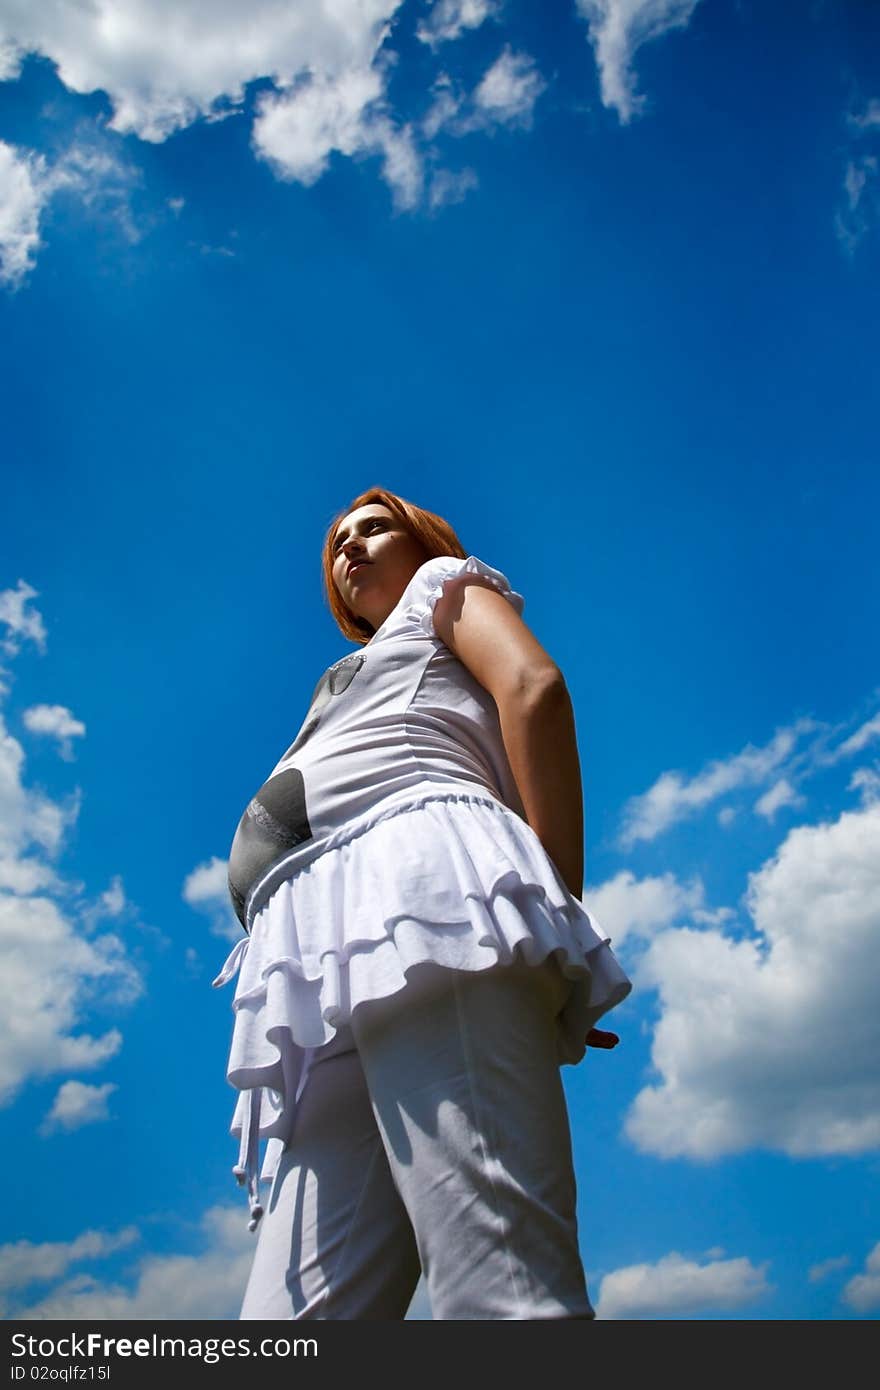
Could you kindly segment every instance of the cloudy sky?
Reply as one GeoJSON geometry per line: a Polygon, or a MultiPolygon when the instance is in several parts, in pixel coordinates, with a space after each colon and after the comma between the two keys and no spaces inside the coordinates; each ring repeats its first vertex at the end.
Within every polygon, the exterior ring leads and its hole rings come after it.
{"type": "Polygon", "coordinates": [[[224,896],[225,859],[240,812],[296,732],[318,675],[348,649],[322,605],[318,559],[326,522],[359,489],[378,482],[450,517],[469,551],[505,572],[526,599],[525,617],[564,671],[575,703],[585,780],[588,902],[605,925],[637,988],[612,1017],[623,1043],[563,1073],[572,1113],[584,1265],[602,1318],[871,1319],[880,1311],[880,952],[880,669],[877,658],[877,326],[880,259],[880,8],[857,0],[764,4],[750,0],[46,0],[0,0],[0,344],[4,521],[0,554],[0,1115],[11,1171],[0,1239],[0,1305],[6,1318],[234,1318],[253,1245],[232,1175],[231,1092],[224,1078],[232,994],[209,986],[238,932],[224,896]]]}

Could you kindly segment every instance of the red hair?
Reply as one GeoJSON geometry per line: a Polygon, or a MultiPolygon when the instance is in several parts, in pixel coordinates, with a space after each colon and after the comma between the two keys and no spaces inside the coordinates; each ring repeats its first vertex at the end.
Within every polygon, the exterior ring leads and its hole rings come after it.
{"type": "Polygon", "coordinates": [[[339,526],[344,517],[359,507],[374,504],[385,506],[419,543],[425,552],[425,560],[439,556],[452,556],[462,559],[467,558],[467,553],[452,527],[445,519],[379,487],[373,487],[353,499],[334,519],[325,538],[322,555],[323,582],[328,603],[336,623],[347,638],[361,644],[368,642],[375,629],[364,619],[357,616],[344,604],[334,583],[332,573],[334,557],[333,546],[339,526]]]}

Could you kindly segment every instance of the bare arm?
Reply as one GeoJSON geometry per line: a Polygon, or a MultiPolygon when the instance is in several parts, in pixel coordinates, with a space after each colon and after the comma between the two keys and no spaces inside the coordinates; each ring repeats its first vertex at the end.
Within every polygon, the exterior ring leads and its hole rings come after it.
{"type": "MultiPolygon", "coordinates": [[[[583,826],[582,789],[573,711],[561,672],[509,604],[492,586],[472,583],[454,590],[435,605],[434,624],[437,634],[496,701],[506,750],[528,820],[574,897],[581,899],[583,878],[583,826]]],[[[593,1027],[587,1035],[586,1046],[608,1050],[619,1044],[618,1034],[593,1027]]]]}
{"type": "Polygon", "coordinates": [[[456,587],[436,604],[433,624],[438,635],[493,697],[497,705],[504,744],[528,820],[571,893],[579,900],[583,890],[583,826],[582,787],[572,704],[560,670],[504,597],[491,587],[473,583],[456,587]]]}

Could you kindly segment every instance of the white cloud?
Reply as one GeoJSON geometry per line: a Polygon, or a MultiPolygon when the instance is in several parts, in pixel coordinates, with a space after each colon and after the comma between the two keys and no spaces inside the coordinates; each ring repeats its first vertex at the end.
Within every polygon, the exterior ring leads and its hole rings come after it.
{"type": "Polygon", "coordinates": [[[29,1078],[96,1067],[119,1051],[122,1036],[114,1028],[97,1037],[80,1030],[96,984],[100,982],[102,1001],[128,1002],[138,995],[141,982],[117,936],[108,934],[86,941],[71,920],[45,892],[63,889],[49,860],[59,852],[66,829],[76,819],[77,798],[59,804],[23,784],[24,754],[21,744],[8,733],[0,717],[0,948],[4,965],[0,977],[0,1104],[7,1104],[29,1078]]]}
{"type": "Polygon", "coordinates": [[[116,144],[95,126],[90,129],[83,124],[74,143],[58,157],[47,175],[52,194],[68,193],[79,199],[80,203],[94,215],[112,219],[126,241],[136,243],[142,238],[143,230],[136,222],[131,209],[131,191],[141,178],[139,170],[121,158],[116,144]]]}
{"type": "Polygon", "coordinates": [[[18,76],[23,55],[15,43],[0,42],[0,81],[6,81],[11,80],[18,76]]]}
{"type": "Polygon", "coordinates": [[[637,50],[644,44],[674,29],[686,27],[699,0],[576,0],[577,9],[588,24],[589,37],[594,49],[600,76],[601,99],[605,106],[616,110],[622,122],[627,123],[644,108],[645,98],[637,93],[633,61],[637,50]]]}
{"type": "Polygon", "coordinates": [[[839,745],[832,755],[834,761],[861,751],[866,747],[868,743],[880,737],[880,712],[866,721],[848,738],[839,745]]]}
{"type": "Polygon", "coordinates": [[[863,805],[868,805],[880,800],[880,771],[865,767],[856,770],[852,775],[847,790],[855,790],[860,793],[863,805]]]}
{"type": "Polygon", "coordinates": [[[842,1293],[843,1300],[857,1312],[865,1313],[880,1306],[880,1241],[869,1252],[865,1262],[864,1272],[855,1276],[848,1281],[842,1293]]]}
{"type": "Polygon", "coordinates": [[[39,228],[41,212],[49,196],[46,180],[46,163],[41,157],[0,141],[0,283],[14,289],[21,285],[29,271],[33,269],[40,242],[39,228]]]}
{"type": "Polygon", "coordinates": [[[82,93],[104,90],[112,103],[111,129],[157,142],[215,109],[217,103],[241,104],[247,82],[268,76],[282,87],[306,70],[332,77],[349,68],[369,67],[402,0],[262,0],[225,0],[210,7],[210,23],[205,23],[205,0],[106,0],[98,6],[91,0],[69,0],[64,4],[33,4],[28,0],[0,0],[0,46],[6,54],[6,72],[14,66],[9,51],[39,52],[56,64],[61,81],[71,90],[82,93]]]}
{"type": "Polygon", "coordinates": [[[728,806],[720,809],[717,817],[719,825],[726,828],[732,824],[736,817],[737,811],[735,807],[728,806]]]}
{"type": "Polygon", "coordinates": [[[473,99],[476,109],[488,122],[529,126],[532,120],[534,105],[546,85],[531,57],[524,53],[514,53],[508,46],[484,75],[474,92],[473,99]]]}
{"type": "Polygon", "coordinates": [[[808,1280],[812,1283],[819,1283],[829,1275],[848,1267],[850,1259],[847,1255],[827,1259],[810,1267],[808,1271],[808,1280]]]}
{"type": "Polygon", "coordinates": [[[382,173],[385,181],[391,189],[395,206],[399,209],[412,209],[420,202],[424,179],[421,155],[416,146],[410,126],[397,127],[388,119],[384,118],[374,123],[373,129],[382,158],[382,173]]]}
{"type": "MultiPolygon", "coordinates": [[[[92,132],[88,142],[75,143],[51,165],[42,156],[0,142],[0,283],[17,289],[36,264],[36,254],[41,245],[39,231],[42,212],[52,197],[63,192],[74,194],[87,207],[112,216],[129,241],[135,241],[141,236],[134,223],[129,204],[129,192],[137,174],[114,155],[99,147],[97,136],[92,132]]],[[[29,588],[19,580],[19,589],[29,588]]]]}
{"type": "Polygon", "coordinates": [[[698,877],[685,886],[679,883],[673,874],[636,879],[631,871],[625,870],[600,885],[585,890],[584,901],[611,937],[616,949],[630,934],[648,939],[677,920],[695,915],[704,905],[704,888],[698,877]]]}
{"type": "Polygon", "coordinates": [[[872,155],[862,155],[848,161],[843,182],[844,202],[838,209],[835,218],[835,229],[838,239],[848,254],[852,255],[864,238],[873,222],[878,200],[875,185],[880,167],[877,157],[872,155]]]}
{"type": "Polygon", "coordinates": [[[441,130],[455,137],[491,130],[498,125],[518,126],[525,129],[531,126],[535,102],[547,86],[532,59],[527,53],[514,53],[508,46],[488,69],[469,97],[465,96],[446,73],[441,73],[433,85],[433,101],[420,124],[421,134],[432,141],[441,130]]]}
{"type": "Polygon", "coordinates": [[[54,889],[60,886],[58,878],[52,867],[33,856],[5,855],[0,851],[0,892],[5,891],[22,896],[54,889]]]}
{"type": "Polygon", "coordinates": [[[689,781],[676,771],[665,771],[646,793],[631,798],[624,810],[624,827],[620,837],[622,848],[630,848],[635,841],[653,839],[679,821],[701,810],[718,798],[739,787],[758,784],[768,779],[792,753],[799,736],[816,728],[814,720],[801,719],[790,727],[778,730],[768,745],[756,748],[751,744],[730,759],[713,761],[689,781]]]}
{"type": "MultiPolygon", "coordinates": [[[[0,1105],[8,1104],[27,1081],[62,1071],[72,1072],[92,1069],[116,1054],[123,1040],[116,1027],[94,1036],[84,1026],[99,992],[101,1006],[117,1008],[134,1000],[142,990],[140,975],[129,960],[123,943],[115,933],[89,934],[100,917],[118,916],[126,908],[121,880],[115,878],[95,909],[79,908],[76,921],[50,895],[68,899],[82,887],[60,880],[53,863],[62,848],[66,831],[76,820],[79,808],[78,791],[58,802],[25,785],[25,749],[9,732],[0,715],[0,956],[0,1105]]],[[[29,605],[37,592],[21,580],[16,590],[0,592],[0,621],[7,630],[7,649],[15,653],[25,639],[45,647],[45,629],[40,614],[29,605]]],[[[79,735],[82,727],[63,706],[32,706],[24,720],[37,730],[65,738],[79,735]]],[[[56,1120],[73,1115],[77,1090],[62,1090],[56,1120]]],[[[80,1109],[85,1113],[88,1097],[80,1093],[80,1109]]]]}
{"type": "Polygon", "coordinates": [[[237,1318],[253,1255],[254,1239],[247,1229],[246,1210],[239,1206],[234,1208],[218,1207],[207,1210],[201,1221],[204,1252],[197,1255],[152,1255],[141,1259],[126,1284],[103,1282],[90,1276],[79,1276],[54,1289],[37,1302],[14,1311],[15,1319],[91,1321],[108,1320],[229,1320],[237,1318]]]}
{"type": "Polygon", "coordinates": [[[872,98],[866,104],[861,112],[850,111],[847,116],[847,122],[854,129],[862,132],[880,128],[880,99],[872,98]]]}
{"type": "Polygon", "coordinates": [[[286,95],[266,94],[258,103],[258,115],[254,125],[254,144],[259,154],[271,163],[280,177],[296,180],[306,185],[313,184],[326,170],[330,155],[334,150],[346,155],[362,152],[369,146],[367,113],[371,105],[382,98],[384,87],[381,74],[373,67],[346,71],[334,78],[315,75],[286,95]]]}
{"type": "Polygon", "coordinates": [[[430,108],[421,123],[421,131],[428,140],[433,140],[441,129],[448,127],[454,123],[462,106],[463,97],[454,88],[451,80],[446,73],[440,75],[433,87],[434,99],[430,108]]]}
{"type": "Polygon", "coordinates": [[[474,170],[466,168],[457,173],[441,169],[433,176],[430,187],[429,204],[432,210],[463,201],[467,193],[478,186],[478,179],[474,170]]]}
{"type": "Polygon", "coordinates": [[[102,1002],[128,1003],[140,992],[140,978],[126,957],[121,941],[109,934],[86,942],[50,899],[43,897],[16,897],[0,892],[0,944],[4,965],[0,980],[0,1105],[10,1102],[25,1080],[58,1072],[94,1068],[119,1052],[122,1036],[115,1027],[97,1037],[78,1031],[95,983],[100,980],[102,1002]]]}
{"type": "Polygon", "coordinates": [[[47,1134],[59,1129],[70,1131],[94,1123],[109,1119],[108,1108],[108,1097],[119,1088],[111,1082],[100,1086],[92,1086],[73,1079],[62,1084],[56,1095],[51,1109],[43,1121],[41,1132],[47,1134]]]}
{"type": "MultiPolygon", "coordinates": [[[[418,129],[394,116],[387,97],[386,78],[397,55],[385,45],[402,0],[255,0],[245,7],[231,0],[212,7],[210,25],[204,24],[204,0],[81,0],[36,7],[19,0],[0,0],[0,68],[10,76],[25,53],[41,53],[56,65],[60,81],[75,92],[105,91],[113,109],[108,131],[135,134],[144,140],[161,141],[199,119],[221,119],[243,108],[247,83],[268,79],[273,87],[258,97],[252,132],[253,151],[281,178],[311,186],[326,172],[332,157],[377,158],[398,210],[421,207],[426,189],[423,142],[453,124],[461,99],[440,94],[418,129]]],[[[139,237],[127,196],[136,174],[94,130],[88,143],[81,128],[79,143],[50,169],[36,157],[13,151],[9,161],[10,203],[7,273],[11,283],[19,283],[33,263],[39,241],[39,211],[48,196],[65,188],[116,219],[130,241],[139,237]]],[[[507,47],[473,91],[468,117],[458,121],[453,135],[500,125],[529,127],[535,102],[545,85],[531,58],[507,47]]],[[[497,0],[440,0],[418,27],[418,36],[433,47],[477,26],[500,10],[497,0]]],[[[475,183],[471,170],[453,174],[441,170],[428,182],[427,203],[432,210],[460,200],[475,183]]],[[[179,214],[183,199],[168,199],[169,210],[179,214]]]]}
{"type": "Polygon", "coordinates": [[[207,863],[198,866],[187,877],[184,884],[183,893],[184,900],[191,905],[198,906],[212,904],[214,900],[228,897],[228,862],[214,855],[207,863]]]}
{"type": "Polygon", "coordinates": [[[702,1265],[672,1251],[653,1265],[643,1264],[626,1267],[606,1275],[601,1282],[596,1311],[599,1319],[627,1319],[685,1317],[696,1313],[712,1311],[727,1312],[755,1302],[773,1291],[766,1278],[766,1264],[756,1266],[747,1258],[714,1260],[702,1265]]]}
{"type": "Polygon", "coordinates": [[[60,755],[69,762],[73,757],[72,738],[85,737],[86,725],[74,717],[69,709],[63,706],[40,704],[26,709],[23,714],[23,722],[30,732],[51,736],[58,741],[60,755]]]}
{"type": "Polygon", "coordinates": [[[108,887],[95,898],[80,898],[77,905],[79,922],[87,935],[92,935],[99,923],[112,919],[117,925],[117,930],[124,926],[135,924],[140,932],[149,932],[161,945],[168,945],[167,941],[157,929],[145,925],[140,919],[136,905],[129,900],[121,876],[117,874],[112,877],[108,887]]]}
{"type": "Polygon", "coordinates": [[[76,819],[79,801],[74,797],[61,804],[27,788],[22,780],[25,758],[23,747],[8,731],[0,715],[0,887],[27,893],[56,883],[54,871],[38,857],[29,856],[29,851],[35,850],[51,857],[58,853],[66,830],[76,819]]]}
{"type": "Polygon", "coordinates": [[[661,1155],[706,1159],[756,1148],[778,1150],[791,1156],[856,1155],[880,1148],[880,1081],[874,1060],[880,1053],[877,940],[880,923],[880,805],[843,813],[836,822],[793,828],[773,858],[750,877],[747,900],[757,933],[754,939],[733,940],[714,930],[669,929],[654,937],[637,969],[637,984],[658,989],[662,1012],[653,1037],[652,1061],[660,1080],[639,1093],[627,1117],[626,1132],[640,1149],[661,1155]]]}
{"type": "Polygon", "coordinates": [[[384,110],[384,77],[377,67],[351,68],[331,77],[316,73],[284,94],[266,94],[260,100],[253,131],[254,149],[269,162],[278,176],[310,186],[326,172],[331,154],[337,152],[348,157],[374,155],[383,157],[383,174],[399,207],[412,207],[419,200],[422,184],[421,160],[409,127],[396,128],[384,110]]]}
{"type": "Polygon", "coordinates": [[[228,883],[228,862],[215,856],[208,862],[196,867],[187,877],[183,886],[182,895],[185,902],[206,914],[211,922],[212,934],[237,942],[242,937],[242,928],[231,906],[228,883]]]}
{"type": "Polygon", "coordinates": [[[835,213],[834,226],[838,240],[848,255],[852,256],[870,229],[880,221],[880,163],[877,136],[880,131],[880,100],[873,98],[860,111],[850,110],[845,117],[851,136],[843,180],[842,198],[835,213]],[[873,145],[873,153],[865,151],[866,141],[869,151],[873,145]]]}
{"type": "Polygon", "coordinates": [[[6,1294],[13,1290],[27,1288],[34,1284],[48,1282],[61,1276],[73,1265],[87,1259],[101,1259],[129,1246],[139,1238],[135,1227],[127,1227],[115,1233],[86,1231],[71,1242],[35,1243],[24,1240],[0,1246],[0,1293],[6,1294]]]}
{"type": "Polygon", "coordinates": [[[777,811],[783,807],[788,806],[794,808],[804,806],[805,798],[798,793],[787,778],[781,778],[772,785],[756,802],[754,808],[756,812],[769,820],[773,819],[777,811]]]}
{"type": "Polygon", "coordinates": [[[122,881],[120,875],[114,875],[110,886],[101,896],[99,900],[100,909],[103,915],[113,917],[120,916],[127,905],[127,901],[122,881]]]}
{"type": "Polygon", "coordinates": [[[464,30],[477,29],[488,17],[497,15],[501,7],[499,0],[435,0],[426,19],[420,22],[416,31],[417,38],[435,48],[442,43],[458,39],[464,30]]]}

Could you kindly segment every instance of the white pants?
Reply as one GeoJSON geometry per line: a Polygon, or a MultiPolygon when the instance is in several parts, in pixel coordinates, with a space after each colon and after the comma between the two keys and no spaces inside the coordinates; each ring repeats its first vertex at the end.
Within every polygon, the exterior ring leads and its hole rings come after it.
{"type": "Polygon", "coordinates": [[[361,1005],[347,1028],[316,1054],[298,1109],[293,1137],[281,1161],[263,1217],[241,1319],[403,1319],[422,1269],[435,1320],[592,1318],[578,1247],[570,1132],[555,1043],[555,1020],[570,988],[552,959],[536,967],[519,962],[471,974],[428,965],[411,972],[406,988],[387,999],[361,1005]]]}

